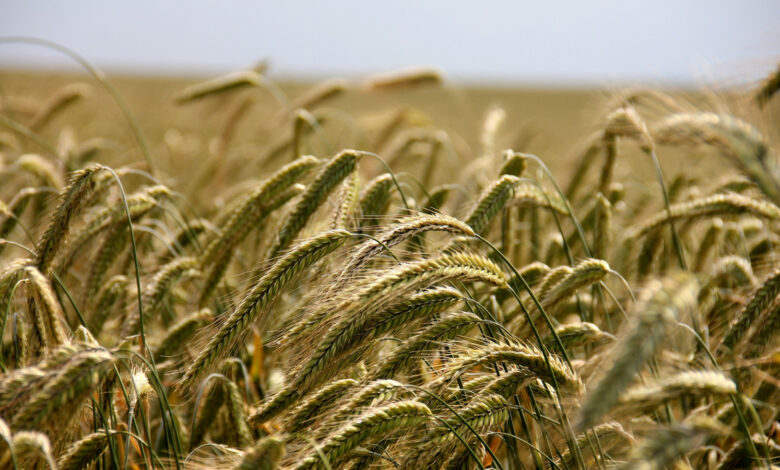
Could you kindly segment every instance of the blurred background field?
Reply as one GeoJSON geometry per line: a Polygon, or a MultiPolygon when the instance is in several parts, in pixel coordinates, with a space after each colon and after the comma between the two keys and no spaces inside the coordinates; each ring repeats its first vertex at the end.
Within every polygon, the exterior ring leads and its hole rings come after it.
{"type": "MultiPolygon", "coordinates": [[[[480,138],[489,114],[498,110],[502,117],[496,136],[496,147],[532,153],[542,158],[561,182],[566,182],[589,136],[601,127],[607,114],[624,98],[646,94],[639,104],[648,105],[643,111],[649,123],[673,111],[709,110],[722,111],[749,118],[770,140],[777,137],[776,121],[779,106],[773,102],[759,114],[752,105],[752,89],[748,86],[727,89],[678,87],[660,91],[640,86],[607,87],[581,86],[487,86],[465,85],[446,79],[443,84],[388,91],[369,91],[362,85],[364,77],[350,77],[348,90],[316,107],[317,113],[331,117],[323,120],[321,132],[306,136],[301,151],[319,155],[330,155],[340,148],[356,148],[374,151],[388,159],[396,138],[415,129],[445,132],[452,147],[446,151],[449,164],[438,168],[435,182],[446,181],[482,152],[480,138]],[[382,135],[397,120],[398,127],[382,135]]],[[[205,76],[171,77],[144,75],[108,76],[129,106],[148,142],[156,169],[167,183],[194,196],[209,194],[202,185],[208,182],[213,188],[259,178],[293,157],[289,144],[294,124],[286,106],[267,89],[255,87],[181,104],[173,99],[183,88],[212,77],[205,76]]],[[[21,123],[28,121],[62,90],[83,83],[83,96],[59,111],[37,131],[51,146],[65,145],[69,139],[81,143],[100,140],[99,154],[92,157],[106,164],[144,166],[142,154],[130,127],[107,91],[89,75],[41,70],[11,70],[0,70],[0,105],[21,123]]],[[[694,169],[691,176],[705,177],[711,170],[718,174],[721,170],[709,163],[698,165],[699,158],[688,158],[693,149],[663,148],[657,153],[669,177],[694,169]]],[[[619,177],[642,186],[653,165],[629,142],[622,151],[630,160],[615,167],[619,177]]],[[[276,83],[285,99],[293,102],[320,82],[281,79],[276,83]]],[[[409,149],[409,155],[425,158],[426,147],[409,149]]],[[[6,129],[4,139],[23,138],[6,129]]],[[[375,164],[365,164],[367,173],[376,172],[375,164]]]]}

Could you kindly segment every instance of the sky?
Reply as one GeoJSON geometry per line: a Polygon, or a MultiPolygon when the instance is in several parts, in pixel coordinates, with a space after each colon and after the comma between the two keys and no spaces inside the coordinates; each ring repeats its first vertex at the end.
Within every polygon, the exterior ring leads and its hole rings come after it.
{"type": "MultiPolygon", "coordinates": [[[[350,76],[415,66],[436,66],[449,78],[466,82],[521,84],[608,84],[639,81],[648,84],[672,84],[733,83],[753,80],[766,74],[780,59],[780,0],[672,0],[638,1],[596,0],[579,1],[405,0],[381,1],[365,0],[188,1],[135,0],[127,3],[102,0],[0,0],[0,36],[30,36],[54,41],[73,50],[98,67],[113,73],[204,75],[224,73],[268,59],[276,76],[314,78],[338,75],[350,76]]],[[[38,46],[0,42],[0,68],[22,67],[57,68],[73,66],[64,56],[38,46]]]]}

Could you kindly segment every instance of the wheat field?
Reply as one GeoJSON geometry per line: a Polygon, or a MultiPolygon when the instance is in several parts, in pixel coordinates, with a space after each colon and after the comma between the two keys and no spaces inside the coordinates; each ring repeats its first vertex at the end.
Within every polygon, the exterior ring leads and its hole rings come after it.
{"type": "Polygon", "coordinates": [[[0,468],[115,469],[712,469],[776,468],[780,457],[780,241],[779,68],[762,83],[726,91],[635,88],[605,92],[478,90],[451,85],[438,71],[426,69],[310,84],[277,84],[262,65],[206,80],[115,80],[101,75],[0,73],[0,468]]]}

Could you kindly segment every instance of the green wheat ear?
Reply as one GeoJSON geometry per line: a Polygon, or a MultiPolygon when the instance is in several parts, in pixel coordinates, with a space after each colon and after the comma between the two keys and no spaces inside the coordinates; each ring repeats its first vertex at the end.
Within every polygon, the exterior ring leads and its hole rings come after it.
{"type": "Polygon", "coordinates": [[[72,218],[77,214],[82,207],[83,202],[94,187],[94,177],[102,168],[98,166],[93,166],[73,173],[70,178],[70,183],[61,191],[58,204],[47,228],[37,244],[38,248],[36,256],[35,263],[39,271],[46,273],[54,258],[64,244],[72,218]]]}
{"type": "Polygon", "coordinates": [[[288,246],[307,223],[317,209],[342,180],[354,171],[360,154],[346,149],[329,161],[320,171],[313,182],[308,185],[300,200],[286,220],[279,233],[276,243],[270,252],[270,259],[277,258],[288,246]]]}
{"type": "Polygon", "coordinates": [[[319,451],[305,458],[294,468],[298,470],[317,468],[323,456],[331,465],[335,465],[353,448],[365,441],[379,438],[386,434],[395,432],[401,429],[416,427],[430,420],[432,415],[431,410],[421,403],[414,401],[401,401],[387,406],[373,409],[339,429],[325,439],[319,451]]]}
{"type": "Polygon", "coordinates": [[[217,360],[223,357],[236,346],[249,331],[248,326],[257,320],[259,315],[264,315],[266,307],[271,303],[282,288],[286,285],[298,274],[316,262],[334,251],[352,236],[350,232],[343,230],[333,230],[300,242],[274,264],[247,293],[233,312],[226,318],[208,344],[199,354],[182,379],[182,386],[191,385],[195,380],[212,367],[217,360]]]}
{"type": "Polygon", "coordinates": [[[482,233],[486,230],[493,219],[507,203],[511,198],[513,189],[521,182],[516,176],[505,174],[486,189],[474,208],[466,218],[466,224],[470,226],[476,233],[482,233]]]}

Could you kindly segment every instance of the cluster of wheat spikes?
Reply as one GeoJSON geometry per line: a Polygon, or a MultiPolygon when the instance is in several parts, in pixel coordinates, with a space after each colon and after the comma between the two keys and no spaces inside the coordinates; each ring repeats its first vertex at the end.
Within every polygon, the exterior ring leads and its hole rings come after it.
{"type": "MultiPolygon", "coordinates": [[[[251,104],[242,93],[257,87],[273,93],[284,107],[267,127],[291,133],[246,164],[262,177],[208,196],[178,192],[174,175],[132,165],[113,169],[100,160],[102,141],[77,142],[68,131],[52,146],[42,132],[86,94],[82,85],[68,86],[30,111],[4,100],[0,218],[0,468],[121,469],[129,468],[352,469],[375,468],[432,469],[725,469],[774,468],[780,457],[780,257],[780,165],[770,133],[731,113],[690,111],[655,91],[623,94],[602,117],[575,164],[567,187],[561,189],[538,157],[498,146],[504,112],[496,108],[486,116],[478,152],[466,155],[454,136],[418,121],[406,109],[379,123],[366,124],[322,105],[347,93],[392,93],[404,88],[441,85],[442,78],[431,69],[377,77],[361,83],[329,81],[290,101],[259,67],[198,84],[175,95],[179,107],[201,102],[234,107],[196,183],[207,186],[231,146],[235,128],[251,104]],[[656,156],[667,152],[692,153],[690,165],[712,173],[694,183],[690,171],[667,181],[656,156]],[[619,183],[634,159],[651,161],[657,173],[619,183]],[[347,122],[353,140],[332,132],[330,121],[347,122]],[[322,146],[366,149],[310,152],[322,146]]],[[[744,114],[766,122],[780,70],[744,101],[744,114]]]]}

